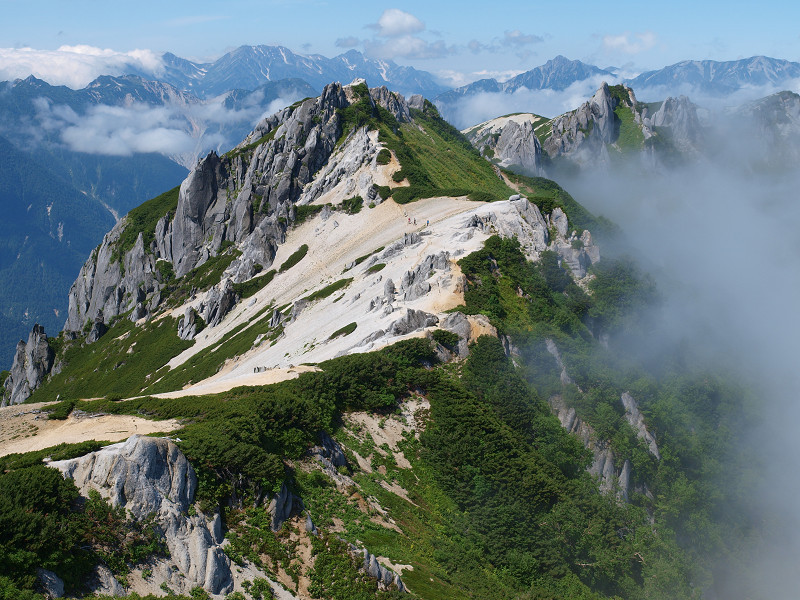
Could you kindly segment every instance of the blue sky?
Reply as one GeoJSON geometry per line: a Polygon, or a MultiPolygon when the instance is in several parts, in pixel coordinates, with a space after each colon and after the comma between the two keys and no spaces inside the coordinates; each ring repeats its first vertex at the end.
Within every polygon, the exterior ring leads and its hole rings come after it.
{"type": "MultiPolygon", "coordinates": [[[[475,1],[450,2],[408,1],[401,4],[384,4],[371,1],[328,2],[313,0],[234,0],[214,2],[180,0],[124,2],[83,0],[0,0],[3,18],[0,27],[0,70],[17,59],[9,49],[29,48],[50,52],[64,46],[85,46],[122,53],[146,49],[157,55],[167,50],[192,59],[212,59],[241,44],[282,44],[297,52],[333,56],[350,48],[433,72],[455,85],[486,76],[506,76],[530,69],[559,54],[601,66],[618,66],[628,73],[661,67],[687,58],[728,60],[760,54],[793,60],[800,60],[800,10],[796,3],[772,2],[756,6],[742,2],[704,2],[679,0],[668,3],[645,3],[622,0],[612,3],[587,2],[475,1]]],[[[28,60],[44,63],[54,55],[28,55],[28,60]]],[[[97,50],[82,50],[85,55],[98,54],[97,50]]]]}

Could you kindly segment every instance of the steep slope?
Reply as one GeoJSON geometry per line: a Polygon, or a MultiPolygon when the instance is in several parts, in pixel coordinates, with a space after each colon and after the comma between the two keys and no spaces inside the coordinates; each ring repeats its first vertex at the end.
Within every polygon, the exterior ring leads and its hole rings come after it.
{"type": "MultiPolygon", "coordinates": [[[[72,290],[70,318],[54,346],[54,369],[30,400],[56,400],[44,409],[52,418],[99,413],[181,420],[172,440],[135,437],[106,449],[90,442],[0,458],[0,518],[16,560],[0,564],[0,583],[19,596],[39,581],[118,594],[121,587],[144,594],[169,589],[196,597],[272,593],[282,598],[520,598],[693,598],[714,579],[712,557],[738,549],[753,521],[729,501],[728,491],[754,479],[748,455],[723,474],[722,460],[740,439],[744,422],[733,380],[686,368],[672,356],[656,374],[641,367],[623,338],[654,298],[653,284],[629,261],[602,258],[593,236],[605,227],[554,182],[496,171],[423,100],[356,83],[335,85],[262,121],[251,135],[227,155],[205,157],[181,186],[145,204],[116,226],[87,261],[72,290]]],[[[14,374],[5,388],[19,389],[14,374]]]]}

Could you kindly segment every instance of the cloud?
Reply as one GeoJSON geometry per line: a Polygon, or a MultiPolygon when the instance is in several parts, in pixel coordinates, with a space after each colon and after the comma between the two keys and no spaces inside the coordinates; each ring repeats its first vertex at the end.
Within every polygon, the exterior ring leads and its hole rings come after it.
{"type": "Polygon", "coordinates": [[[405,36],[423,31],[425,27],[424,23],[414,15],[395,8],[391,8],[385,10],[376,24],[369,26],[378,30],[378,35],[385,37],[392,37],[405,36]]]}
{"type": "Polygon", "coordinates": [[[467,47],[472,53],[477,54],[484,51],[488,50],[489,48],[488,46],[474,39],[467,43],[467,47]]]}
{"type": "MultiPolygon", "coordinates": [[[[366,54],[372,58],[387,59],[403,58],[416,59],[429,59],[442,58],[455,52],[455,48],[447,45],[441,40],[430,42],[415,34],[426,32],[426,25],[414,15],[395,8],[385,9],[377,23],[366,26],[376,32],[373,38],[362,42],[366,54]]],[[[352,37],[338,39],[336,43],[338,47],[353,47],[359,43],[357,39],[352,37]]]]}
{"type": "Polygon", "coordinates": [[[236,108],[227,108],[224,96],[198,104],[173,104],[154,106],[139,103],[122,106],[94,105],[81,114],[66,105],[52,104],[50,100],[43,98],[33,99],[39,136],[43,131],[72,151],[115,156],[128,156],[138,153],[157,153],[165,155],[190,169],[200,156],[211,150],[224,151],[236,144],[263,118],[289,105],[302,94],[289,90],[281,97],[265,103],[263,92],[255,92],[246,97],[236,108]]]}
{"type": "Polygon", "coordinates": [[[519,29],[511,31],[505,31],[502,43],[505,46],[518,47],[543,42],[543,38],[539,36],[531,34],[523,34],[519,29]]]}
{"type": "Polygon", "coordinates": [[[62,46],[54,51],[29,48],[0,48],[0,80],[23,79],[31,75],[44,80],[53,85],[63,85],[76,89],[82,88],[101,75],[119,75],[135,72],[157,77],[164,72],[164,65],[161,57],[149,50],[138,49],[127,52],[121,52],[84,45],[62,46]]]}
{"type": "Polygon", "coordinates": [[[607,35],[603,37],[603,47],[608,51],[620,51],[627,54],[638,54],[653,47],[656,43],[657,37],[655,33],[648,31],[646,32],[632,34],[628,32],[617,35],[607,35]]]}
{"type": "Polygon", "coordinates": [[[477,71],[467,72],[454,70],[444,69],[436,72],[436,77],[446,85],[454,88],[463,86],[481,79],[493,78],[500,82],[506,81],[524,72],[525,71],[519,69],[497,70],[489,70],[485,69],[477,71]]]}
{"type": "Polygon", "coordinates": [[[348,49],[357,47],[361,43],[359,39],[353,36],[343,38],[339,38],[335,41],[335,45],[340,48],[348,49]]]}
{"type": "Polygon", "coordinates": [[[678,85],[638,87],[634,88],[638,100],[645,102],[660,101],[669,96],[676,97],[682,95],[689,97],[694,103],[707,109],[722,110],[729,107],[733,107],[762,98],[781,91],[791,91],[800,94],[800,79],[794,79],[778,84],[768,84],[760,86],[746,85],[733,92],[723,95],[711,93],[700,86],[684,83],[678,85]]]}

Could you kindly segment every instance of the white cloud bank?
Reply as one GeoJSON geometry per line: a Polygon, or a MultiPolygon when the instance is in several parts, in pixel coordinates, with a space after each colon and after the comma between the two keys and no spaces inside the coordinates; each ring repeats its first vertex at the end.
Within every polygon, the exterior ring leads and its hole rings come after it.
{"type": "Polygon", "coordinates": [[[81,115],[66,105],[53,105],[45,98],[34,99],[38,124],[43,130],[55,135],[56,139],[73,151],[93,154],[128,156],[138,153],[160,153],[191,169],[199,157],[210,150],[224,151],[238,142],[262,118],[279,110],[298,98],[294,96],[272,100],[265,108],[261,103],[262,97],[257,93],[252,95],[240,110],[227,109],[220,98],[204,103],[191,105],[175,104],[152,106],[139,103],[123,106],[94,105],[81,115]]]}
{"type": "Polygon", "coordinates": [[[101,75],[120,75],[132,72],[142,73],[157,77],[163,73],[164,65],[160,56],[149,50],[138,49],[127,52],[123,52],[84,45],[62,46],[56,50],[41,50],[27,47],[23,48],[0,48],[0,80],[8,80],[23,79],[32,75],[53,85],[64,85],[74,89],[82,88],[101,75]]]}

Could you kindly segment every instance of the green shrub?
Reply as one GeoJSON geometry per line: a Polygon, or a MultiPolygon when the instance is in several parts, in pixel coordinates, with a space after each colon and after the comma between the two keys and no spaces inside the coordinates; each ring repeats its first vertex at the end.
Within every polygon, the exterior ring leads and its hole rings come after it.
{"type": "Polygon", "coordinates": [[[373,274],[371,273],[376,273],[382,270],[386,267],[386,263],[376,263],[368,268],[367,270],[366,268],[366,273],[373,274]]]}
{"type": "Polygon", "coordinates": [[[358,195],[353,197],[345,199],[337,206],[338,209],[346,213],[351,215],[356,214],[360,212],[363,206],[363,198],[358,195]]]}
{"type": "Polygon", "coordinates": [[[275,269],[271,269],[267,273],[251,279],[244,282],[233,284],[233,290],[242,299],[248,298],[254,295],[272,281],[276,273],[275,269]]]}
{"type": "Polygon", "coordinates": [[[289,257],[286,260],[281,266],[279,270],[280,273],[284,272],[294,266],[302,260],[306,255],[309,249],[307,245],[303,244],[289,257]]]}
{"type": "Polygon", "coordinates": [[[383,147],[378,154],[376,160],[377,164],[381,165],[385,165],[390,163],[391,159],[391,152],[387,149],[383,147]]]}
{"type": "Polygon", "coordinates": [[[49,406],[44,409],[48,414],[48,418],[54,420],[66,420],[73,410],[77,401],[76,399],[68,399],[51,406],[49,406]]]}
{"type": "Polygon", "coordinates": [[[320,289],[305,297],[304,300],[311,302],[317,300],[326,298],[334,293],[350,284],[353,280],[353,278],[345,278],[332,283],[320,289]]]}
{"type": "Polygon", "coordinates": [[[354,331],[357,327],[357,323],[353,322],[339,329],[334,332],[329,336],[329,340],[333,339],[340,336],[344,336],[348,335],[354,331]]]}
{"type": "Polygon", "coordinates": [[[301,224],[318,213],[324,208],[324,205],[295,205],[295,217],[294,224],[299,225],[301,224]]]}
{"type": "Polygon", "coordinates": [[[460,338],[456,333],[442,329],[437,329],[432,332],[432,336],[435,341],[445,347],[452,350],[458,345],[460,338]]]}
{"type": "Polygon", "coordinates": [[[384,186],[374,185],[375,189],[382,200],[388,199],[392,194],[390,186],[384,186]]]}

